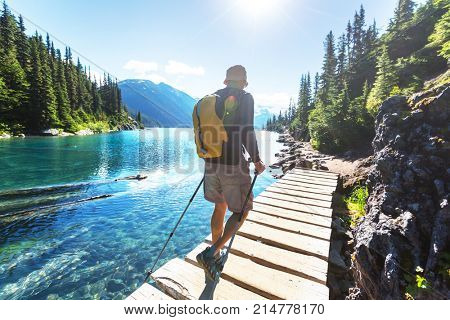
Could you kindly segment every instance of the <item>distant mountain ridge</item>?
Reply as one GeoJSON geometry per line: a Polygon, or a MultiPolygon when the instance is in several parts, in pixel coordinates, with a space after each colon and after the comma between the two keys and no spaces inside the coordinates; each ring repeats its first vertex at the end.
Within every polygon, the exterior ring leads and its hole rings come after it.
{"type": "Polygon", "coordinates": [[[267,123],[267,121],[273,117],[273,113],[269,112],[269,107],[262,106],[256,107],[255,105],[255,108],[254,127],[257,129],[262,129],[267,123]]]}
{"type": "MultiPolygon", "coordinates": [[[[128,79],[123,81],[119,82],[123,101],[126,105],[130,114],[135,117],[140,110],[142,120],[145,126],[150,127],[192,127],[192,113],[194,105],[198,99],[192,97],[184,92],[174,88],[163,82],[156,84],[150,80],[128,79]]],[[[255,115],[254,124],[256,129],[261,129],[273,115],[269,110],[270,107],[260,106],[257,112],[255,106],[255,115]]]]}
{"type": "Polygon", "coordinates": [[[184,92],[176,89],[167,84],[163,83],[156,84],[149,80],[129,79],[119,82],[119,86],[121,90],[123,101],[127,106],[130,113],[135,117],[140,111],[144,125],[150,127],[192,127],[192,111],[196,100],[184,92]]]}

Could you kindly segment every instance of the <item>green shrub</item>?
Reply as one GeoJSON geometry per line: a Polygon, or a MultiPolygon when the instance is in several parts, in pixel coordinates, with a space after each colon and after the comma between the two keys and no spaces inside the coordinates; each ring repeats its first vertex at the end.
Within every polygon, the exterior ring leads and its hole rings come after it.
{"type": "Polygon", "coordinates": [[[368,190],[367,186],[363,186],[359,185],[360,186],[355,187],[349,197],[345,198],[345,202],[349,211],[350,217],[351,218],[350,223],[351,227],[355,227],[361,218],[366,215],[365,207],[368,196],[368,190]]]}
{"type": "Polygon", "coordinates": [[[406,274],[405,273],[404,278],[407,283],[407,285],[405,291],[405,299],[409,300],[413,300],[416,298],[417,294],[425,290],[429,289],[430,285],[426,278],[422,275],[423,273],[423,269],[419,266],[417,266],[415,272],[416,270],[416,275],[406,274]]]}

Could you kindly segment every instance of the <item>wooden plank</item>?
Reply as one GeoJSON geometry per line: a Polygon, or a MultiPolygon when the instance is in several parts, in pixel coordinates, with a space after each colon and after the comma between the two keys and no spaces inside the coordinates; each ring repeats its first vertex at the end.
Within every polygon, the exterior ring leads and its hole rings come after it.
{"type": "Polygon", "coordinates": [[[128,300],[173,300],[173,298],[167,295],[151,285],[147,283],[144,283],[144,284],[133,292],[127,299],[128,300]]]}
{"type": "MultiPolygon", "coordinates": [[[[223,270],[222,277],[258,294],[270,299],[285,299],[289,300],[312,299],[328,299],[329,295],[329,289],[324,285],[311,280],[260,265],[248,259],[232,254],[230,254],[223,270]]],[[[200,252],[204,250],[209,244],[203,243],[187,255],[186,260],[192,263],[196,264],[195,256],[200,252]]]]}
{"type": "Polygon", "coordinates": [[[287,179],[283,177],[283,178],[279,179],[278,182],[285,184],[297,186],[305,188],[310,192],[313,192],[319,194],[323,194],[328,195],[332,194],[335,190],[336,188],[332,187],[322,186],[306,183],[300,182],[301,181],[287,179]]]}
{"type": "Polygon", "coordinates": [[[253,200],[260,203],[261,203],[279,207],[294,210],[296,211],[310,213],[330,217],[332,216],[332,209],[317,207],[293,202],[282,199],[278,199],[261,195],[260,195],[253,200]]]}
{"type": "Polygon", "coordinates": [[[287,172],[287,174],[293,175],[299,177],[299,178],[310,179],[316,181],[318,181],[328,183],[337,183],[338,178],[332,177],[327,178],[325,177],[320,177],[312,175],[305,173],[299,173],[291,172],[287,172]]]}
{"type": "Polygon", "coordinates": [[[292,251],[318,257],[324,260],[328,261],[328,256],[330,243],[325,240],[310,237],[276,229],[255,223],[250,221],[246,221],[239,230],[237,234],[254,240],[258,240],[266,244],[292,251]]]}
{"type": "Polygon", "coordinates": [[[152,278],[156,283],[158,287],[171,296],[178,300],[212,299],[217,300],[257,300],[264,299],[264,297],[242,288],[226,280],[222,279],[216,286],[208,281],[205,282],[205,275],[203,269],[180,259],[176,258],[166,263],[152,274],[152,278]]]}
{"type": "Polygon", "coordinates": [[[339,177],[337,176],[331,175],[325,176],[327,175],[318,175],[314,173],[289,170],[291,171],[285,172],[287,173],[301,176],[306,178],[310,178],[322,180],[333,181],[337,181],[339,177]]]}
{"type": "Polygon", "coordinates": [[[265,195],[270,197],[269,194],[274,193],[280,194],[295,198],[296,200],[295,202],[311,205],[327,208],[331,208],[332,201],[326,201],[322,200],[312,199],[304,197],[302,193],[300,193],[292,191],[290,192],[286,190],[274,187],[269,187],[264,191],[265,195]]]}
{"type": "Polygon", "coordinates": [[[290,171],[297,172],[301,172],[313,174],[320,176],[332,176],[339,177],[339,174],[333,172],[321,170],[316,170],[301,168],[295,168],[290,171]]]}
{"type": "Polygon", "coordinates": [[[314,173],[290,170],[286,173],[302,176],[305,177],[309,177],[322,180],[334,181],[338,180],[338,176],[331,175],[325,176],[327,175],[318,175],[314,173]]]}
{"type": "Polygon", "coordinates": [[[330,217],[326,217],[313,214],[300,212],[283,208],[276,207],[256,202],[256,198],[253,207],[253,211],[259,212],[277,217],[281,217],[290,220],[304,222],[310,224],[331,228],[332,219],[330,217]]]}
{"type": "Polygon", "coordinates": [[[336,188],[337,184],[337,181],[330,180],[324,181],[319,180],[315,178],[301,176],[294,174],[289,173],[282,177],[284,178],[281,179],[287,179],[306,183],[313,184],[319,186],[324,186],[329,187],[336,188]]]}
{"type": "MultiPolygon", "coordinates": [[[[315,257],[293,252],[275,247],[237,235],[234,240],[231,252],[233,254],[247,258],[259,264],[275,269],[303,277],[326,285],[327,276],[328,263],[320,258],[315,257]]],[[[210,244],[212,244],[211,234],[205,240],[210,244]]]]}
{"type": "Polygon", "coordinates": [[[306,198],[308,198],[326,201],[332,201],[332,195],[330,194],[322,194],[314,192],[311,192],[311,189],[300,186],[293,184],[287,184],[282,180],[280,180],[270,186],[271,187],[278,188],[284,190],[295,191],[299,192],[295,195],[303,196],[306,198]]]}
{"type": "Polygon", "coordinates": [[[295,233],[314,237],[330,241],[331,233],[331,229],[306,223],[295,221],[290,220],[261,213],[255,211],[251,211],[248,216],[247,221],[251,221],[268,226],[278,229],[295,233]]]}
{"type": "MultiPolygon", "coordinates": [[[[311,213],[321,212],[324,216],[325,215],[331,214],[332,208],[331,210],[331,205],[328,205],[328,207],[318,206],[314,204],[307,203],[303,203],[305,202],[303,198],[286,194],[269,191],[262,191],[259,196],[261,196],[275,199],[288,201],[307,207],[312,209],[310,210],[317,210],[311,213]]],[[[329,201],[328,204],[330,204],[329,201]]]]}

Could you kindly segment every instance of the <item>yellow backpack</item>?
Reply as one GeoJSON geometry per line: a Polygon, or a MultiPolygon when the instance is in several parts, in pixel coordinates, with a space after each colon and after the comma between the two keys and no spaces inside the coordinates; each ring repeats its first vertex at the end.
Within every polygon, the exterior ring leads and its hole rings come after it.
{"type": "Polygon", "coordinates": [[[198,101],[193,110],[193,121],[195,137],[195,141],[197,148],[197,153],[200,158],[216,158],[222,156],[222,151],[223,143],[228,141],[228,136],[224,126],[224,118],[230,113],[226,110],[235,110],[237,106],[237,99],[233,96],[229,96],[224,102],[224,111],[221,117],[216,113],[216,104],[221,103],[219,95],[214,94],[208,95],[198,101]]]}

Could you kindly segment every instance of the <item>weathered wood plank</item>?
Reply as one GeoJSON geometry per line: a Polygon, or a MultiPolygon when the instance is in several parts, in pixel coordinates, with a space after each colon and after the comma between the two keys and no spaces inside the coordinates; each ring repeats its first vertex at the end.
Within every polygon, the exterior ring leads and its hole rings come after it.
{"type": "Polygon", "coordinates": [[[303,173],[293,172],[289,171],[291,172],[287,172],[288,174],[296,176],[300,178],[311,179],[311,180],[323,182],[328,183],[337,183],[337,181],[338,179],[334,177],[326,177],[311,175],[307,173],[303,173]]]}
{"type": "Polygon", "coordinates": [[[248,216],[247,220],[261,224],[278,229],[295,233],[314,237],[322,239],[329,241],[331,234],[331,229],[306,223],[295,221],[290,220],[261,213],[255,211],[251,211],[248,216]]]}
{"type": "Polygon", "coordinates": [[[309,177],[321,180],[335,181],[338,180],[338,176],[332,175],[319,175],[313,172],[299,171],[298,171],[294,169],[287,172],[288,173],[297,175],[305,177],[309,177]]]}
{"type": "MultiPolygon", "coordinates": [[[[290,300],[309,299],[328,299],[329,293],[328,288],[324,285],[311,280],[260,265],[248,259],[232,254],[230,254],[223,270],[222,277],[258,294],[270,299],[286,299],[290,300]]],[[[203,243],[187,255],[186,259],[190,262],[196,264],[195,256],[207,247],[208,243],[203,243]]]]}
{"type": "Polygon", "coordinates": [[[286,190],[299,192],[295,195],[303,196],[306,198],[308,198],[326,201],[332,201],[332,197],[331,193],[327,194],[322,194],[314,192],[311,192],[311,189],[293,184],[287,184],[283,182],[285,181],[280,180],[270,186],[270,188],[276,188],[281,189],[284,191],[286,190]]]}
{"type": "Polygon", "coordinates": [[[133,292],[127,299],[128,300],[173,300],[173,298],[167,295],[151,285],[147,283],[144,283],[144,284],[133,292]]]}
{"type": "Polygon", "coordinates": [[[180,259],[176,258],[166,263],[152,274],[152,278],[156,283],[158,287],[166,293],[178,300],[212,299],[217,300],[257,300],[264,299],[264,297],[240,287],[228,281],[223,279],[214,287],[212,283],[208,282],[206,284],[204,271],[200,268],[180,259]]]}
{"type": "Polygon", "coordinates": [[[287,179],[306,183],[313,184],[319,186],[323,186],[330,187],[333,189],[335,189],[337,185],[337,181],[331,180],[322,181],[315,178],[301,176],[294,174],[289,173],[282,177],[284,178],[281,179],[287,179]]]}
{"type": "Polygon", "coordinates": [[[311,213],[328,217],[332,217],[332,209],[325,208],[312,206],[293,202],[283,199],[268,197],[260,195],[253,201],[261,203],[293,210],[302,212],[311,213]]]}
{"type": "MultiPolygon", "coordinates": [[[[247,258],[259,264],[275,269],[303,277],[326,285],[328,264],[327,262],[319,258],[285,250],[237,235],[234,240],[231,252],[233,254],[247,258]]],[[[205,240],[211,245],[211,234],[205,240]]]]}
{"type": "Polygon", "coordinates": [[[301,168],[295,168],[290,171],[295,172],[305,173],[314,174],[320,176],[330,176],[339,177],[339,174],[333,172],[321,170],[316,170],[301,168]]]}
{"type": "Polygon", "coordinates": [[[281,217],[286,219],[303,222],[310,224],[331,228],[332,218],[328,217],[321,216],[309,213],[300,212],[296,211],[264,204],[257,202],[256,198],[253,207],[253,211],[259,212],[277,217],[281,217]]]}
{"type": "Polygon", "coordinates": [[[327,261],[328,257],[330,243],[325,240],[310,237],[276,229],[262,225],[249,221],[247,221],[242,225],[237,234],[254,240],[258,240],[266,244],[278,247],[284,249],[305,254],[308,255],[315,256],[327,261]]]}
{"type": "Polygon", "coordinates": [[[286,192],[282,192],[285,190],[274,188],[276,189],[271,189],[270,187],[263,191],[260,195],[268,197],[272,197],[278,199],[285,200],[298,203],[330,209],[331,207],[331,201],[325,201],[305,198],[294,194],[290,194],[286,192]]]}
{"type": "Polygon", "coordinates": [[[335,188],[331,187],[315,185],[314,184],[304,183],[299,181],[287,179],[283,177],[283,178],[279,179],[277,183],[281,183],[291,185],[298,187],[302,187],[306,189],[308,190],[306,191],[313,193],[329,195],[332,194],[335,190],[335,188]]]}

